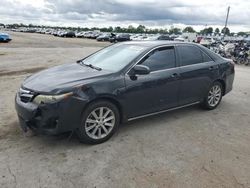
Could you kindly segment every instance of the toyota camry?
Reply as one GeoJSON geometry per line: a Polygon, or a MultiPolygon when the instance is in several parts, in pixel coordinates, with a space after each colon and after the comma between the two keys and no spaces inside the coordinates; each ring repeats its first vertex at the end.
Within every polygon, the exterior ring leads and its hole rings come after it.
{"type": "Polygon", "coordinates": [[[24,131],[31,130],[40,133],[53,135],[65,132],[75,132],[81,141],[86,143],[95,144],[101,143],[109,139],[115,132],[121,123],[168,111],[185,107],[192,105],[199,104],[206,109],[211,110],[216,108],[220,104],[222,97],[232,90],[234,75],[234,65],[231,60],[223,58],[204,47],[197,44],[190,43],[159,41],[127,42],[115,44],[100,50],[72,64],[67,64],[54,67],[40,72],[26,78],[23,82],[15,98],[16,109],[21,126],[24,131]]]}

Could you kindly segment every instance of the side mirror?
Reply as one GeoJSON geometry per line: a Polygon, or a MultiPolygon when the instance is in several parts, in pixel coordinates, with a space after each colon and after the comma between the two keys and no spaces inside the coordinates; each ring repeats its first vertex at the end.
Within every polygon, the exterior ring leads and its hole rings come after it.
{"type": "Polygon", "coordinates": [[[135,66],[134,66],[131,73],[135,75],[145,75],[150,73],[150,68],[146,66],[142,65],[137,65],[135,66]]]}

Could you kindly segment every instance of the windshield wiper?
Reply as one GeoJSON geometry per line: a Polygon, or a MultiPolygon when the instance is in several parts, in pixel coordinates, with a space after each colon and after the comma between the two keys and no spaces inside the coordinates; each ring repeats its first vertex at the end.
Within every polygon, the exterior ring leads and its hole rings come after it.
{"type": "Polygon", "coordinates": [[[84,65],[93,69],[95,69],[99,71],[103,70],[102,69],[102,68],[95,66],[91,64],[87,64],[80,60],[79,60],[76,62],[82,65],[84,65]]]}

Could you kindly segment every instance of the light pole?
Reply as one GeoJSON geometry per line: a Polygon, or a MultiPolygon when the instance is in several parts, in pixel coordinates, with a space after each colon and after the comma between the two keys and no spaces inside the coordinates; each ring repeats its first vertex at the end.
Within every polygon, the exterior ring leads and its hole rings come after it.
{"type": "Polygon", "coordinates": [[[228,22],[229,14],[230,10],[230,6],[228,6],[226,20],[224,30],[224,34],[223,38],[224,38],[226,34],[226,30],[228,22]]]}

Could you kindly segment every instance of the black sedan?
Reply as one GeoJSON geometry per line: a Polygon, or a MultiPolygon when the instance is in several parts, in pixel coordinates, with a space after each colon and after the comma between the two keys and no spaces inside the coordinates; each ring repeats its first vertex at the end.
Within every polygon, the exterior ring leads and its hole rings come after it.
{"type": "Polygon", "coordinates": [[[64,32],[66,33],[62,34],[62,38],[63,37],[71,38],[76,37],[75,32],[74,31],[70,31],[68,32],[64,32]]]}
{"type": "Polygon", "coordinates": [[[112,44],[113,43],[119,42],[130,41],[130,35],[128,34],[117,34],[119,35],[113,35],[112,38],[111,36],[109,40],[112,44]]]}
{"type": "Polygon", "coordinates": [[[109,139],[117,129],[120,123],[196,104],[200,104],[205,108],[211,110],[218,106],[223,96],[232,90],[234,75],[234,65],[232,61],[221,57],[206,48],[196,44],[158,41],[146,42],[127,42],[115,44],[105,48],[73,64],[67,64],[48,69],[26,78],[17,94],[15,99],[17,112],[20,122],[20,124],[24,131],[30,129],[37,132],[49,134],[57,134],[69,131],[75,131],[82,142],[94,144],[101,143],[109,139]]]}
{"type": "Polygon", "coordinates": [[[98,41],[109,41],[112,36],[111,34],[103,34],[99,36],[95,39],[98,41]]]}

